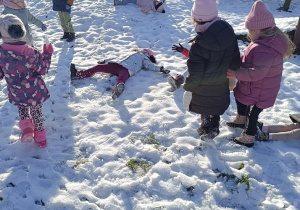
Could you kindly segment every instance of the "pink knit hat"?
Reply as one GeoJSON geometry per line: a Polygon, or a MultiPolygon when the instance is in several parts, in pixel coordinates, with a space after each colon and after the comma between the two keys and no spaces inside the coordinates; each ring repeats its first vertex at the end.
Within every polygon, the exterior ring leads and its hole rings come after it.
{"type": "Polygon", "coordinates": [[[153,55],[151,56],[155,56],[154,52],[149,49],[142,49],[144,50],[139,51],[143,53],[146,52],[149,56],[153,55]]]}
{"type": "Polygon", "coordinates": [[[26,5],[25,1],[23,0],[3,0],[3,5],[10,8],[15,9],[21,9],[25,7],[26,5]]]}
{"type": "Polygon", "coordinates": [[[272,27],[276,26],[274,18],[271,12],[267,9],[265,4],[261,1],[256,1],[253,5],[251,10],[250,12],[246,18],[245,23],[245,27],[250,30],[257,30],[272,27]]]}
{"type": "Polygon", "coordinates": [[[195,0],[191,12],[191,14],[195,21],[200,22],[207,22],[211,21],[217,17],[218,15],[217,4],[216,0],[195,0]]]}

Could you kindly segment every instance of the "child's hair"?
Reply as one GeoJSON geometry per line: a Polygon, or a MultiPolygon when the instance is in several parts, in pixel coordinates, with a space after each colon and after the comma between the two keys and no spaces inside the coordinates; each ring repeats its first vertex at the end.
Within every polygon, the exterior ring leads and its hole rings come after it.
{"type": "Polygon", "coordinates": [[[296,48],[295,45],[286,33],[282,32],[276,25],[275,27],[271,27],[263,29],[260,30],[260,37],[268,37],[273,36],[277,34],[278,34],[284,37],[288,45],[288,49],[287,50],[284,54],[284,58],[289,58],[291,57],[293,52],[296,48]]]}
{"type": "Polygon", "coordinates": [[[149,58],[152,63],[157,63],[155,58],[152,54],[150,57],[149,55],[149,58]]]}

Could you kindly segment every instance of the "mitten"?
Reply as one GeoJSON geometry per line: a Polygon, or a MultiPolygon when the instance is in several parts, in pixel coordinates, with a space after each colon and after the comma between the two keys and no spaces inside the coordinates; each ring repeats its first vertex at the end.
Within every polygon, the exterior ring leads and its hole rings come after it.
{"type": "Polygon", "coordinates": [[[184,48],[179,42],[179,46],[177,45],[173,45],[172,50],[174,50],[176,53],[176,51],[182,53],[182,52],[184,48]]]}
{"type": "Polygon", "coordinates": [[[185,91],[183,95],[183,106],[185,109],[189,109],[189,106],[192,99],[192,92],[188,91],[185,91]]]}
{"type": "Polygon", "coordinates": [[[43,23],[41,27],[42,31],[46,31],[47,30],[47,26],[44,24],[43,23]]]}
{"type": "Polygon", "coordinates": [[[67,4],[66,7],[67,10],[70,10],[71,9],[71,5],[67,4]]]}
{"type": "Polygon", "coordinates": [[[48,47],[45,43],[43,46],[43,52],[47,52],[51,54],[54,52],[53,47],[51,43],[49,43],[48,47]]]}
{"type": "Polygon", "coordinates": [[[227,78],[231,78],[235,79],[236,78],[235,75],[236,72],[230,69],[227,69],[227,78]]]}
{"type": "Polygon", "coordinates": [[[170,70],[164,69],[163,65],[160,69],[160,73],[161,71],[163,74],[167,74],[171,71],[170,70]]]}

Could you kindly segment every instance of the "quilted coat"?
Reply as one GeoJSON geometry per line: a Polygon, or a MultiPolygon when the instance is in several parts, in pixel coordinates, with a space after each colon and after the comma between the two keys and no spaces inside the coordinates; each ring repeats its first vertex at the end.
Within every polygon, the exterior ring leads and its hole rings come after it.
{"type": "Polygon", "coordinates": [[[70,13],[71,11],[71,9],[67,10],[66,7],[67,4],[71,6],[72,6],[74,1],[72,0],[52,0],[53,4],[53,10],[56,11],[66,12],[70,13]]]}
{"type": "Polygon", "coordinates": [[[42,103],[47,100],[50,96],[49,92],[41,75],[45,75],[48,71],[50,64],[51,54],[47,52],[40,53],[38,50],[34,50],[33,55],[26,55],[3,49],[2,44],[0,47],[0,81],[5,77],[7,84],[9,102],[17,106],[29,106],[36,105],[42,103]]]}
{"type": "Polygon", "coordinates": [[[117,63],[121,65],[127,69],[131,77],[132,76],[134,75],[142,69],[150,70],[159,72],[161,67],[151,62],[148,56],[144,53],[140,52],[136,52],[136,53],[128,55],[126,55],[120,58],[110,60],[109,62],[113,63],[117,63]]]}
{"type": "Polygon", "coordinates": [[[195,38],[189,52],[189,58],[187,62],[189,76],[188,74],[186,81],[183,87],[186,91],[192,92],[192,99],[189,108],[190,111],[200,114],[209,115],[222,115],[228,107],[230,103],[229,81],[227,78],[227,69],[230,68],[234,70],[240,68],[240,55],[236,36],[231,26],[226,21],[218,20],[213,23],[203,32],[199,32],[195,38]]]}
{"type": "Polygon", "coordinates": [[[242,68],[236,71],[235,75],[238,81],[236,86],[234,90],[234,95],[237,100],[242,103],[246,105],[255,105],[259,108],[263,109],[268,108],[274,105],[280,86],[282,76],[283,66],[283,54],[287,51],[288,47],[287,43],[282,35],[277,35],[265,38],[261,38],[255,41],[251,42],[246,49],[244,54],[241,58],[242,64],[242,68]]]}

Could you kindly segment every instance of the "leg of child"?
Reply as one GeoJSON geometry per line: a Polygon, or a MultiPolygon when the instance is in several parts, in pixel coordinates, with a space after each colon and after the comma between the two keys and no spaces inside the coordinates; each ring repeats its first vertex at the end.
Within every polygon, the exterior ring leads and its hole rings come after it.
{"type": "Polygon", "coordinates": [[[300,139],[300,124],[298,123],[290,123],[292,124],[276,125],[263,126],[263,130],[269,132],[269,139],[272,140],[287,140],[296,139],[300,139]]]}
{"type": "Polygon", "coordinates": [[[23,106],[17,106],[19,114],[20,120],[29,119],[30,119],[29,112],[29,107],[23,106]]]}
{"type": "Polygon", "coordinates": [[[115,0],[115,5],[126,5],[130,3],[136,4],[137,2],[137,0],[115,0]]]}
{"type": "Polygon", "coordinates": [[[75,33],[71,22],[71,17],[69,13],[68,12],[64,12],[58,11],[59,16],[62,28],[64,32],[75,33]]]}
{"type": "MultiPolygon", "coordinates": [[[[121,80],[125,80],[122,82],[126,83],[125,82],[128,78],[129,77],[128,70],[122,66],[116,63],[107,63],[105,64],[100,64],[88,69],[79,71],[76,72],[76,77],[79,79],[87,78],[92,77],[97,73],[105,73],[112,74],[119,77],[120,76],[121,76],[121,80]],[[127,72],[128,76],[126,79],[126,76],[123,78],[124,73],[122,72],[127,72]]],[[[119,83],[119,79],[118,77],[118,81],[119,83]]]]}
{"type": "Polygon", "coordinates": [[[44,129],[44,122],[42,114],[42,104],[39,104],[35,106],[31,106],[30,109],[30,113],[32,117],[33,123],[34,121],[35,131],[43,131],[44,129]]]}
{"type": "Polygon", "coordinates": [[[263,109],[258,108],[255,104],[250,111],[248,115],[249,116],[248,119],[248,125],[246,127],[246,134],[252,136],[254,136],[256,134],[257,130],[257,125],[256,127],[257,123],[259,114],[261,113],[263,109]]]}

